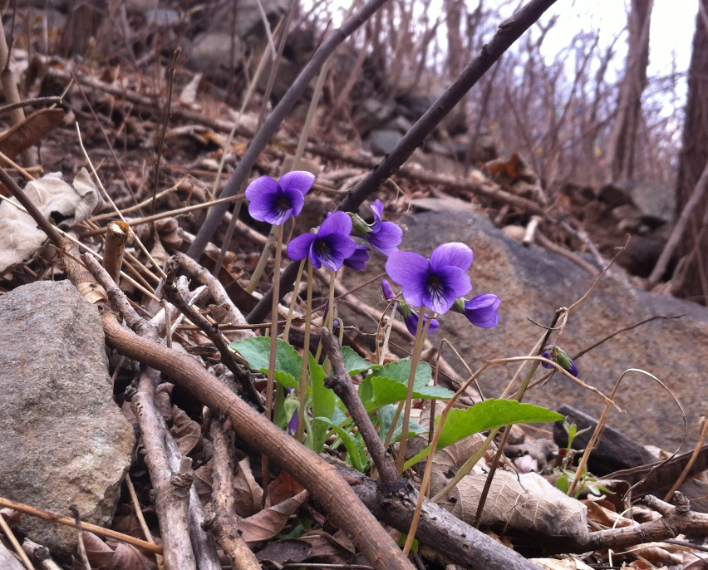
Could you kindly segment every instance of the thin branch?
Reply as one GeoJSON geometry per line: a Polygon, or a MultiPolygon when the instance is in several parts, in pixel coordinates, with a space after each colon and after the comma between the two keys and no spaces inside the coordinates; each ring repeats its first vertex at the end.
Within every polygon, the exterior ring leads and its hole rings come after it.
{"type": "Polygon", "coordinates": [[[373,459],[383,483],[389,485],[399,482],[400,478],[397,470],[376,431],[346,368],[339,343],[328,329],[322,328],[321,335],[324,349],[331,363],[334,375],[325,379],[325,385],[336,393],[345,405],[355,422],[373,459]]]}
{"type": "MultiPolygon", "coordinates": [[[[261,152],[276,133],[282,121],[292,108],[333,51],[384,4],[386,0],[370,0],[365,6],[330,36],[315,53],[287,92],[265,121],[262,127],[255,136],[223,192],[221,197],[228,197],[237,194],[250,174],[252,168],[261,152]]],[[[195,259],[199,258],[219,226],[228,206],[222,205],[213,209],[197,235],[188,252],[189,256],[195,259]]],[[[297,263],[290,282],[291,288],[297,273],[297,263]]]]}

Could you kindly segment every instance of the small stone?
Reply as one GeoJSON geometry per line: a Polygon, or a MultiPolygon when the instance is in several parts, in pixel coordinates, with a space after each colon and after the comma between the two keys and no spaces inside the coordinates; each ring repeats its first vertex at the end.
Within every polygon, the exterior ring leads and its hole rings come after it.
{"type": "Polygon", "coordinates": [[[370,132],[368,139],[371,151],[373,155],[385,155],[392,151],[398,143],[402,140],[403,136],[399,131],[391,130],[376,129],[370,132]]]}

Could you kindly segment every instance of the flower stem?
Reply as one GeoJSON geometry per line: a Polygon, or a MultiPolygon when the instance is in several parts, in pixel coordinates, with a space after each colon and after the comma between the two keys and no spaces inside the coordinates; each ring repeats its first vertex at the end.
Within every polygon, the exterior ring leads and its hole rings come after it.
{"type": "MultiPolygon", "coordinates": [[[[425,307],[421,307],[419,313],[419,319],[416,333],[416,337],[408,382],[408,388],[405,403],[405,408],[399,448],[398,454],[396,460],[396,465],[400,474],[402,474],[404,466],[410,416],[414,386],[415,376],[429,326],[432,319],[432,315],[426,319],[426,311],[425,307]]],[[[397,425],[397,418],[394,418],[393,426],[397,425]]]]}
{"type": "MultiPolygon", "coordinates": [[[[330,284],[327,309],[327,316],[322,325],[326,327],[331,331],[333,330],[334,312],[334,293],[336,272],[330,271],[330,284]]],[[[317,351],[314,359],[319,362],[322,351],[322,341],[318,345],[317,351]]]]}
{"type": "Polygon", "coordinates": [[[298,412],[298,427],[296,439],[301,442],[305,427],[306,409],[306,400],[309,372],[309,357],[310,353],[309,349],[311,329],[312,305],[313,287],[313,268],[312,264],[308,259],[307,292],[303,357],[302,372],[298,397],[300,404],[298,412]]]}
{"type": "MultiPolygon", "coordinates": [[[[280,237],[279,245],[275,255],[279,258],[282,244],[282,235],[283,231],[282,226],[272,226],[271,231],[268,237],[257,266],[246,288],[247,293],[253,293],[257,286],[264,271],[272,249],[274,241],[276,241],[276,234],[279,233],[280,237]]],[[[273,289],[274,293],[276,292],[275,287],[275,282],[274,280],[273,289]]],[[[279,278],[279,266],[276,271],[279,278]]],[[[279,287],[277,292],[279,293],[279,287]]],[[[277,318],[273,319],[277,321],[277,318]]]]}
{"type": "MultiPolygon", "coordinates": [[[[328,323],[327,328],[332,332],[334,328],[334,305],[336,272],[331,270],[330,274],[329,303],[328,323]]],[[[329,375],[331,372],[331,364],[327,358],[326,369],[326,373],[329,375]]],[[[343,327],[340,327],[340,335],[343,331],[343,327]]],[[[322,347],[322,341],[320,341],[320,350],[322,347]]],[[[340,337],[340,344],[342,339],[340,337]]]]}
{"type": "Polygon", "coordinates": [[[280,272],[281,254],[283,234],[283,225],[278,225],[276,231],[276,246],[273,279],[273,291],[274,291],[271,316],[271,341],[268,376],[267,382],[265,411],[267,419],[272,420],[273,387],[277,352],[278,320],[278,312],[280,281],[280,272]]]}
{"type": "Polygon", "coordinates": [[[295,305],[297,301],[299,289],[306,260],[306,258],[302,260],[302,261],[299,267],[294,288],[287,318],[282,337],[285,342],[289,342],[289,334],[295,305]]]}

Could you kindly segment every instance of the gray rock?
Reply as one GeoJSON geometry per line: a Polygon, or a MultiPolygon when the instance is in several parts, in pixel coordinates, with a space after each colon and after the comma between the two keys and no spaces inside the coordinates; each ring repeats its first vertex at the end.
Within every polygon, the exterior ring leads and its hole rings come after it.
{"type": "Polygon", "coordinates": [[[673,222],[676,205],[675,194],[672,189],[660,184],[652,182],[640,182],[631,188],[630,193],[633,202],[642,212],[649,221],[654,221],[657,225],[664,222],[669,223],[673,222]]]}
{"type": "Polygon", "coordinates": [[[376,129],[369,132],[368,140],[372,154],[377,155],[384,155],[392,151],[398,143],[402,140],[403,136],[399,131],[395,130],[376,129]]]}
{"type": "Polygon", "coordinates": [[[398,116],[388,122],[383,128],[387,130],[395,130],[403,134],[407,133],[410,128],[412,127],[412,123],[403,116],[398,116]]]}
{"type": "Polygon", "coordinates": [[[601,188],[599,194],[599,198],[611,207],[621,206],[632,203],[641,213],[643,221],[655,227],[664,223],[671,223],[674,218],[676,204],[674,192],[666,186],[653,182],[639,182],[629,180],[618,182],[614,182],[601,188]]]}
{"type": "MultiPolygon", "coordinates": [[[[459,240],[470,245],[476,254],[470,273],[474,287],[473,295],[495,292],[502,300],[500,325],[495,329],[479,329],[469,324],[462,315],[450,313],[441,317],[442,326],[432,339],[437,345],[443,337],[449,339],[473,370],[492,358],[527,355],[544,331],[528,319],[548,326],[557,308],[570,306],[590,288],[594,279],[570,260],[535,246],[527,248],[509,238],[482,216],[472,212],[423,212],[400,220],[409,229],[404,235],[403,247],[428,255],[437,244],[459,240]]],[[[619,335],[580,358],[577,362],[582,380],[607,394],[611,392],[619,376],[629,368],[641,368],[662,380],[685,407],[689,429],[689,440],[696,441],[700,416],[708,409],[708,390],[704,379],[708,366],[708,309],[683,301],[635,291],[622,281],[605,277],[592,293],[571,315],[559,344],[571,355],[601,340],[611,333],[657,314],[666,315],[689,314],[681,319],[657,320],[619,335]]],[[[682,416],[671,396],[650,377],[631,371],[623,380],[617,400],[626,415],[611,409],[608,425],[643,444],[653,444],[674,451],[684,434],[682,416]]],[[[557,373],[545,387],[537,387],[529,393],[528,401],[553,408],[562,403],[567,403],[598,418],[605,404],[598,396],[557,373]]],[[[514,374],[516,364],[491,368],[482,374],[481,383],[486,397],[498,396],[514,374]]],[[[345,286],[352,288],[384,269],[384,258],[375,254],[366,273],[349,271],[345,272],[345,286]]],[[[384,308],[378,281],[356,292],[357,297],[375,307],[384,308]]],[[[467,372],[446,349],[446,358],[466,378],[467,372]]],[[[410,337],[393,339],[396,344],[411,349],[412,343],[410,337]]],[[[359,320],[358,324],[365,333],[373,331],[370,322],[359,320]]],[[[342,307],[344,321],[357,321],[342,307]]]]}
{"type": "Polygon", "coordinates": [[[355,127],[361,136],[364,136],[375,127],[383,124],[391,118],[396,108],[395,103],[389,102],[385,103],[373,98],[369,98],[362,103],[354,115],[353,122],[355,127]]]}
{"type": "Polygon", "coordinates": [[[204,73],[214,73],[221,69],[230,69],[233,63],[234,67],[240,65],[244,49],[244,43],[238,37],[234,38],[232,54],[232,37],[230,33],[222,32],[206,32],[196,36],[192,44],[189,59],[189,66],[204,73]]]}
{"type": "MultiPolygon", "coordinates": [[[[129,465],[134,441],[133,429],[113,401],[101,322],[97,309],[86,302],[69,281],[56,282],[38,282],[20,287],[0,297],[0,384],[3,394],[0,405],[0,496],[65,515],[70,515],[69,506],[75,503],[84,521],[105,526],[109,525],[113,517],[123,476],[129,465]]],[[[75,543],[75,530],[25,515],[19,529],[40,544],[67,552],[75,543]]]]}

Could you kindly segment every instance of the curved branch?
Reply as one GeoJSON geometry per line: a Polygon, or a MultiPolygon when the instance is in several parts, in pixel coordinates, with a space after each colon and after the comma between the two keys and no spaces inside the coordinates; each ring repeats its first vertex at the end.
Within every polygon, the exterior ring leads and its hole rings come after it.
{"type": "Polygon", "coordinates": [[[102,315],[104,331],[108,342],[122,354],[163,372],[214,410],[229,416],[238,435],[260,452],[266,454],[303,485],[322,506],[326,507],[335,521],[352,539],[357,546],[379,570],[412,570],[413,567],[393,540],[383,529],[371,513],[361,502],[335,469],[255,411],[207,372],[193,358],[141,337],[121,326],[114,314],[106,311],[102,315]]]}

